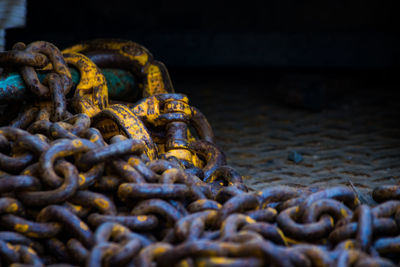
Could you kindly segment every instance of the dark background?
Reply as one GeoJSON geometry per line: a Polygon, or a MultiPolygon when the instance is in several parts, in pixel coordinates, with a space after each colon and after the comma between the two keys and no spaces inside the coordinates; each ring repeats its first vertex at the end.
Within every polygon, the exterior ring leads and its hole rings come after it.
{"type": "MultiPolygon", "coordinates": [[[[383,91],[399,89],[398,72],[400,61],[400,46],[398,24],[399,12],[395,0],[376,1],[372,0],[328,0],[218,1],[191,1],[184,4],[167,1],[152,1],[90,0],[86,1],[66,0],[48,0],[36,1],[28,0],[27,27],[20,29],[11,29],[6,32],[7,48],[17,41],[30,42],[38,40],[49,41],[63,48],[78,42],[95,38],[119,38],[132,40],[147,47],[157,60],[163,61],[169,70],[177,91],[186,93],[191,84],[205,81],[227,87],[234,82],[249,85],[246,89],[236,86],[237,90],[254,90],[260,92],[271,92],[285,102],[294,102],[289,99],[310,98],[317,110],[326,105],[326,99],[349,92],[368,90],[383,91]]],[[[311,106],[300,102],[300,106],[311,106]]]]}
{"type": "Polygon", "coordinates": [[[149,48],[157,59],[164,61],[168,67],[202,67],[206,66],[241,67],[300,68],[351,69],[392,69],[399,66],[400,46],[397,23],[399,15],[395,0],[378,1],[370,0],[320,0],[226,1],[188,1],[184,5],[168,1],[152,1],[90,0],[86,1],[48,0],[36,1],[28,0],[27,27],[22,29],[11,29],[7,31],[7,48],[17,41],[29,42],[37,40],[46,40],[62,47],[87,39],[109,37],[130,39],[142,44],[149,48]]]}

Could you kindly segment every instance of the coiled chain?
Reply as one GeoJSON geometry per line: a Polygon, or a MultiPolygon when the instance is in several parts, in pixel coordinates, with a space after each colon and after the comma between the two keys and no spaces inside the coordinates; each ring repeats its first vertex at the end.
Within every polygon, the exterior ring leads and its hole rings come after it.
{"type": "Polygon", "coordinates": [[[9,105],[3,115],[8,124],[0,128],[0,264],[23,266],[183,266],[395,266],[400,260],[400,186],[376,188],[373,193],[374,199],[381,203],[373,207],[361,203],[351,188],[343,186],[321,190],[292,188],[287,186],[269,187],[259,192],[249,191],[243,183],[240,174],[226,164],[224,155],[213,142],[213,134],[204,116],[195,108],[189,105],[187,97],[174,92],[162,63],[153,61],[148,51],[133,42],[100,40],[75,46],[65,51],[63,57],[55,46],[45,42],[37,42],[26,46],[20,43],[11,51],[0,55],[0,65],[20,70],[32,94],[32,100],[26,101],[18,114],[9,105]],[[143,99],[134,104],[109,104],[105,79],[95,64],[106,66],[110,62],[121,62],[142,75],[143,99]],[[81,71],[80,83],[73,85],[67,64],[73,65],[81,71]],[[36,71],[48,71],[43,83],[39,81],[36,71]]]}

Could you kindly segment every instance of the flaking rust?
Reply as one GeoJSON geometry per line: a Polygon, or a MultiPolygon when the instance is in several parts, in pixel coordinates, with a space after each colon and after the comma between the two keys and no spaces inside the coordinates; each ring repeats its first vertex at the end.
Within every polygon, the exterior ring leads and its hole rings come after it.
{"type": "Polygon", "coordinates": [[[374,190],[373,197],[379,204],[373,206],[361,205],[356,193],[349,187],[334,187],[316,191],[285,186],[267,187],[259,192],[249,191],[236,170],[226,164],[225,156],[215,143],[212,129],[203,114],[189,103],[188,97],[174,92],[167,70],[163,64],[154,60],[149,51],[134,42],[119,40],[96,40],[79,44],[60,52],[54,45],[44,42],[36,42],[27,46],[18,42],[11,51],[0,54],[0,65],[22,73],[31,94],[19,112],[6,107],[4,115],[10,122],[0,128],[0,263],[5,265],[18,264],[37,266],[60,264],[75,266],[315,266],[395,266],[400,260],[399,220],[400,216],[399,186],[383,187],[374,190]],[[143,98],[135,104],[110,104],[106,78],[99,70],[98,66],[128,69],[140,78],[143,98]],[[67,65],[77,68],[81,79],[72,87],[67,65]],[[46,77],[39,83],[37,72],[46,70],[46,77]]]}

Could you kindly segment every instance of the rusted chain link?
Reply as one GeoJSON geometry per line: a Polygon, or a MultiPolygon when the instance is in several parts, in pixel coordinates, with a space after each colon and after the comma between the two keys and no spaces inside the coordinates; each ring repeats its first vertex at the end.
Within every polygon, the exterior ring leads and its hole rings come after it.
{"type": "Polygon", "coordinates": [[[78,131],[73,126],[66,130],[70,135],[50,135],[45,139],[26,131],[8,127],[0,128],[0,136],[14,145],[19,145],[18,140],[37,140],[36,148],[31,150],[35,158],[24,170],[2,175],[0,179],[1,196],[0,201],[0,254],[4,263],[18,262],[30,264],[54,264],[60,262],[76,265],[85,264],[89,266],[136,264],[140,266],[184,264],[214,266],[233,266],[244,264],[251,266],[261,266],[272,264],[279,266],[317,265],[322,266],[376,264],[388,267],[397,261],[398,227],[400,208],[400,201],[387,201],[373,208],[359,204],[353,192],[345,187],[337,187],[315,192],[287,187],[271,187],[259,192],[247,193],[241,182],[232,180],[237,174],[228,167],[217,168],[211,176],[228,178],[229,186],[222,189],[237,188],[221,198],[222,190],[214,190],[214,185],[203,181],[176,163],[163,160],[147,161],[140,158],[143,151],[143,144],[133,139],[115,138],[108,144],[98,139],[102,136],[87,125],[78,131]],[[134,170],[140,179],[131,180],[113,168],[102,168],[90,183],[86,184],[89,170],[108,161],[120,161],[126,169],[134,170]],[[284,204],[301,196],[305,199],[293,206],[284,204]]]}
{"type": "MultiPolygon", "coordinates": [[[[68,75],[64,73],[59,55],[52,45],[41,42],[26,46],[19,43],[9,54],[0,55],[0,63],[19,68],[43,68],[48,62],[52,64],[48,80],[49,90],[39,85],[33,99],[35,104],[17,114],[8,114],[16,119],[8,125],[0,128],[0,264],[19,266],[26,265],[39,266],[63,264],[71,266],[342,266],[396,266],[400,260],[400,202],[398,198],[398,186],[375,189],[373,196],[380,204],[373,207],[362,205],[353,191],[346,187],[335,187],[322,190],[301,189],[284,186],[269,187],[259,192],[249,191],[242,181],[240,174],[226,164],[225,156],[214,143],[211,128],[202,114],[190,105],[186,96],[169,92],[149,96],[132,106],[112,105],[91,87],[85,87],[85,81],[72,90],[74,94],[68,94],[66,101],[46,98],[55,89],[64,97],[67,92],[68,75]],[[60,82],[60,89],[50,81],[53,77],[60,82]],[[66,102],[66,106],[55,104],[66,102]]],[[[147,95],[152,90],[162,90],[163,86],[151,82],[151,75],[157,74],[155,66],[146,50],[136,49],[138,44],[118,42],[113,47],[110,40],[103,45],[95,44],[78,46],[68,52],[86,51],[92,58],[99,54],[118,58],[116,50],[122,47],[132,49],[122,55],[125,61],[131,56],[135,62],[130,66],[146,68],[139,73],[146,76],[147,95]],[[99,48],[113,50],[108,52],[96,52],[99,48]],[[90,47],[96,47],[95,52],[90,52],[90,47]]],[[[88,58],[69,53],[67,63],[82,67],[88,58]]],[[[105,90],[104,77],[100,77],[96,84],[98,90],[105,90]]],[[[86,67],[98,74],[94,64],[86,67]]],[[[168,82],[169,77],[159,81],[168,82]]]]}

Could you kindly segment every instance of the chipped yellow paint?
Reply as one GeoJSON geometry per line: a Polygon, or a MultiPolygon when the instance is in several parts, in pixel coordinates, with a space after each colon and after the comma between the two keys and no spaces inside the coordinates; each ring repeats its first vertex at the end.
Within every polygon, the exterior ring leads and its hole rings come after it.
{"type": "Polygon", "coordinates": [[[119,134],[123,134],[125,133],[121,133],[119,129],[117,124],[112,120],[110,119],[104,119],[96,123],[95,128],[98,128],[100,131],[104,139],[109,139],[114,136],[119,134]]]}
{"type": "Polygon", "coordinates": [[[145,87],[143,84],[139,84],[143,89],[143,96],[149,96],[155,94],[173,92],[173,90],[168,73],[165,67],[162,63],[153,61],[153,57],[147,49],[140,45],[131,41],[98,40],[94,40],[94,41],[82,44],[79,44],[63,50],[63,53],[76,53],[78,52],[83,53],[91,51],[111,51],[116,54],[118,54],[129,61],[131,61],[137,65],[137,69],[140,69],[145,82],[145,87]],[[170,91],[166,90],[166,86],[168,86],[170,91]]]}
{"type": "Polygon", "coordinates": [[[285,241],[285,244],[289,245],[302,244],[305,243],[298,240],[293,239],[289,237],[285,236],[284,243],[285,241]]]}
{"type": "Polygon", "coordinates": [[[159,155],[161,155],[165,154],[166,150],[165,152],[165,144],[159,143],[161,144],[157,144],[157,148],[159,155]]]}
{"type": "Polygon", "coordinates": [[[266,209],[276,215],[277,214],[277,210],[274,209],[270,207],[269,207],[266,209]]]}
{"type": "Polygon", "coordinates": [[[220,231],[225,228],[226,224],[226,221],[223,221],[220,227],[220,231]]]}
{"type": "Polygon", "coordinates": [[[108,107],[108,91],[107,82],[104,76],[100,70],[89,58],[82,54],[74,52],[71,52],[63,54],[65,60],[67,64],[71,65],[78,69],[80,73],[80,80],[76,87],[75,94],[74,96],[84,99],[84,101],[80,101],[74,108],[79,109],[75,112],[87,114],[91,118],[103,109],[108,107]]]}
{"type": "Polygon", "coordinates": [[[91,142],[95,142],[99,140],[99,136],[97,135],[95,135],[91,137],[90,140],[91,142]]]}
{"type": "Polygon", "coordinates": [[[354,205],[356,206],[360,204],[359,198],[356,196],[354,200],[354,205]]]}
{"type": "Polygon", "coordinates": [[[157,97],[158,96],[152,96],[146,98],[138,104],[133,107],[132,110],[134,114],[142,118],[145,118],[146,121],[156,126],[161,126],[161,124],[156,121],[160,114],[161,114],[160,107],[160,102],[157,97]]]}
{"type": "Polygon", "coordinates": [[[78,212],[82,210],[84,208],[82,206],[78,205],[70,204],[73,209],[78,212]]]}
{"type": "Polygon", "coordinates": [[[160,71],[159,67],[151,64],[148,68],[145,73],[147,74],[147,91],[148,95],[152,95],[162,93],[166,93],[166,92],[161,71],[160,71]]]}
{"type": "Polygon", "coordinates": [[[72,151],[64,150],[62,151],[58,151],[55,156],[58,157],[66,157],[72,155],[73,153],[72,151]]]}
{"type": "Polygon", "coordinates": [[[157,158],[157,149],[147,129],[144,125],[142,121],[127,107],[123,105],[115,104],[104,110],[94,117],[93,127],[98,128],[106,140],[117,134],[121,134],[121,133],[129,138],[142,140],[141,141],[145,144],[144,149],[146,154],[151,161],[157,158]]]}
{"type": "Polygon", "coordinates": [[[30,254],[32,254],[36,255],[36,252],[30,247],[28,247],[27,250],[30,254]]]}
{"type": "Polygon", "coordinates": [[[74,107],[76,112],[79,113],[83,113],[90,117],[92,117],[99,113],[102,110],[94,104],[90,96],[86,95],[85,95],[80,98],[78,103],[74,107]]]}
{"type": "Polygon", "coordinates": [[[149,59],[149,55],[147,51],[142,47],[134,42],[128,42],[123,42],[122,43],[118,42],[109,42],[104,44],[105,48],[108,49],[112,50],[116,50],[121,54],[127,57],[131,60],[133,61],[137,61],[140,65],[144,66],[148,61],[149,59]],[[131,49],[122,49],[126,47],[128,47],[131,49]],[[127,50],[131,53],[125,52],[126,51],[124,50],[127,50]]]}
{"type": "Polygon", "coordinates": [[[170,157],[175,157],[178,159],[184,160],[190,162],[195,166],[200,168],[204,167],[204,163],[203,162],[196,154],[191,152],[188,148],[180,148],[176,149],[172,149],[165,153],[165,157],[167,158],[170,157]]]}
{"type": "Polygon", "coordinates": [[[77,44],[73,46],[65,49],[63,50],[62,51],[63,54],[67,53],[80,52],[87,49],[88,47],[88,45],[86,44],[77,44]]]}
{"type": "Polygon", "coordinates": [[[140,162],[140,160],[136,158],[132,157],[131,156],[128,160],[128,164],[132,166],[132,167],[137,166],[140,162]]]}
{"type": "Polygon", "coordinates": [[[247,223],[252,224],[256,222],[255,220],[248,216],[246,216],[245,219],[247,223]]]}
{"type": "Polygon", "coordinates": [[[354,249],[354,243],[350,240],[346,241],[345,240],[344,247],[344,248],[348,250],[353,249],[354,249]]]}
{"type": "Polygon", "coordinates": [[[29,229],[29,225],[25,224],[20,224],[18,223],[14,225],[14,230],[16,230],[18,232],[24,233],[28,231],[29,229]]]}
{"type": "Polygon", "coordinates": [[[109,204],[108,201],[105,200],[100,198],[96,198],[94,201],[95,204],[99,207],[103,209],[105,209],[109,208],[109,204]]]}
{"type": "Polygon", "coordinates": [[[75,96],[82,96],[87,93],[92,93],[94,87],[102,86],[106,86],[106,82],[105,78],[97,67],[89,58],[82,54],[76,53],[65,53],[64,57],[67,63],[77,68],[80,72],[81,77],[75,92],[75,96]]]}
{"type": "Polygon", "coordinates": [[[112,236],[115,236],[128,231],[127,230],[125,227],[124,227],[118,224],[115,224],[112,229],[112,236]]]}
{"type": "Polygon", "coordinates": [[[79,226],[81,226],[79,227],[85,231],[89,230],[88,226],[82,221],[81,221],[79,226]]]}
{"type": "MultiPolygon", "coordinates": [[[[80,81],[76,88],[75,95],[81,98],[75,103],[74,107],[78,113],[85,113],[90,117],[94,117],[103,110],[107,109],[108,105],[108,92],[107,83],[104,77],[94,63],[88,58],[82,54],[91,51],[111,51],[139,65],[137,69],[140,69],[144,84],[138,84],[143,90],[143,96],[153,96],[148,98],[133,108],[134,112],[127,111],[119,107],[118,111],[114,110],[113,118],[104,118],[93,125],[100,130],[104,138],[108,139],[117,134],[123,134],[129,138],[140,139],[145,143],[145,152],[151,161],[156,159],[158,155],[156,146],[141,121],[136,118],[131,118],[134,113],[145,116],[146,121],[150,122],[156,126],[160,123],[165,123],[158,120],[161,113],[160,106],[160,101],[156,95],[163,93],[173,92],[173,88],[167,71],[164,65],[160,62],[153,61],[152,55],[143,47],[136,43],[130,41],[112,40],[95,40],[90,42],[78,44],[62,51],[67,64],[74,66],[80,71],[80,81]]],[[[188,105],[189,101],[187,97],[183,95],[182,99],[176,100],[166,100],[161,107],[169,112],[176,112],[183,113],[190,117],[193,112],[192,108],[188,105]]],[[[196,167],[203,168],[205,164],[196,154],[189,151],[187,147],[168,151],[168,156],[172,156],[193,163],[196,167]]],[[[188,141],[192,143],[195,139],[188,128],[188,141]]]]}
{"type": "Polygon", "coordinates": [[[185,160],[191,162],[192,160],[192,154],[189,150],[185,149],[172,149],[165,153],[167,158],[172,156],[177,158],[180,159],[185,160]]]}
{"type": "Polygon", "coordinates": [[[40,69],[42,71],[50,71],[54,70],[58,73],[66,76],[70,79],[72,79],[71,72],[70,74],[69,68],[67,68],[64,64],[64,62],[56,61],[52,62],[51,62],[46,66],[40,69]]]}
{"type": "Polygon", "coordinates": [[[193,115],[193,112],[191,106],[188,104],[189,102],[188,98],[186,96],[179,100],[172,99],[170,100],[165,100],[164,107],[163,109],[164,113],[183,113],[190,117],[194,116],[193,115]]]}
{"type": "Polygon", "coordinates": [[[197,155],[198,154],[193,153],[192,155],[192,159],[191,161],[193,165],[201,169],[205,166],[205,162],[202,161],[197,155]]]}
{"type": "MultiPolygon", "coordinates": [[[[217,219],[218,216],[218,212],[215,210],[210,210],[207,216],[207,221],[211,221],[217,219]]],[[[220,207],[221,207],[223,206],[218,203],[220,209],[220,207]]]]}
{"type": "Polygon", "coordinates": [[[190,143],[196,141],[196,138],[195,137],[190,130],[190,128],[188,128],[187,131],[187,137],[188,143],[190,143]]]}
{"type": "Polygon", "coordinates": [[[72,142],[73,147],[77,148],[82,146],[83,145],[82,141],[78,139],[74,139],[72,142]]]}
{"type": "Polygon", "coordinates": [[[188,260],[184,259],[185,260],[181,260],[180,262],[177,262],[179,263],[175,266],[180,267],[190,267],[193,265],[189,264],[188,260]]]}
{"type": "Polygon", "coordinates": [[[188,104],[189,101],[187,97],[185,96],[178,100],[173,98],[165,100],[166,99],[160,99],[159,95],[154,95],[144,99],[132,108],[132,111],[138,116],[144,119],[149,123],[155,126],[162,126],[165,122],[157,120],[164,111],[166,109],[165,106],[172,105],[173,107],[171,111],[178,113],[182,113],[190,117],[192,116],[192,110],[188,104]],[[164,110],[159,109],[164,105],[164,110]]]}
{"type": "Polygon", "coordinates": [[[214,264],[225,264],[226,266],[230,266],[229,265],[234,263],[235,261],[232,259],[227,258],[223,257],[212,257],[211,259],[210,257],[210,262],[214,264]]]}
{"type": "Polygon", "coordinates": [[[15,203],[11,203],[6,209],[6,212],[11,213],[13,213],[17,211],[18,209],[18,204],[14,202],[15,203]]]}
{"type": "Polygon", "coordinates": [[[282,231],[281,229],[277,228],[277,231],[280,236],[281,237],[283,241],[285,246],[288,246],[287,238],[286,237],[282,231]]]}
{"type": "Polygon", "coordinates": [[[81,186],[86,182],[86,178],[84,174],[79,174],[79,186],[81,186]]]}
{"type": "Polygon", "coordinates": [[[90,43],[78,44],[71,47],[63,50],[62,53],[78,52],[82,52],[88,50],[91,48],[96,49],[96,48],[104,50],[114,50],[124,56],[133,61],[137,61],[141,65],[145,65],[149,59],[149,55],[147,51],[139,45],[133,42],[129,41],[123,42],[108,41],[104,40],[106,41],[102,41],[95,43],[90,43]]]}
{"type": "Polygon", "coordinates": [[[148,217],[144,215],[139,215],[141,216],[137,216],[137,220],[141,222],[147,221],[148,217]]]}
{"type": "Polygon", "coordinates": [[[130,169],[130,166],[129,165],[125,165],[121,168],[125,171],[126,171],[130,169]]]}
{"type": "Polygon", "coordinates": [[[132,189],[130,185],[128,184],[121,184],[119,187],[119,191],[124,192],[126,194],[128,194],[132,192],[132,189]]]}
{"type": "MultiPolygon", "coordinates": [[[[199,158],[197,154],[195,153],[191,153],[192,157],[190,161],[193,165],[199,168],[204,168],[205,164],[205,162],[199,158]]],[[[192,142],[196,141],[196,139],[190,130],[190,128],[188,128],[187,131],[187,140],[189,144],[192,142]]],[[[161,151],[160,154],[163,154],[161,151]]]]}
{"type": "Polygon", "coordinates": [[[334,221],[332,217],[329,217],[331,226],[333,227],[334,225],[334,221]]]}
{"type": "Polygon", "coordinates": [[[157,256],[166,252],[168,250],[164,247],[156,247],[153,251],[153,255],[156,255],[157,256]]]}
{"type": "Polygon", "coordinates": [[[347,211],[343,208],[339,210],[341,211],[340,212],[343,217],[347,217],[348,215],[347,211]]]}

